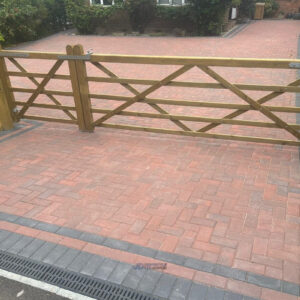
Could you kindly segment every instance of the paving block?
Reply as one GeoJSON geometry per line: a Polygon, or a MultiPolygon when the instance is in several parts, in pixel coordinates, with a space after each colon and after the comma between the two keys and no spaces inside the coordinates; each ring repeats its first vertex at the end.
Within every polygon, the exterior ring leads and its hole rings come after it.
{"type": "Polygon", "coordinates": [[[92,255],[90,253],[84,252],[79,253],[72,262],[67,268],[70,270],[75,271],[73,272],[78,272],[83,269],[87,262],[88,262],[92,255]]]}
{"type": "Polygon", "coordinates": [[[43,262],[47,263],[52,264],[60,258],[68,249],[68,248],[62,245],[56,245],[56,246],[43,260],[43,262]]]}
{"type": "Polygon", "coordinates": [[[11,233],[10,231],[2,230],[0,230],[0,242],[1,242],[7,238],[11,233]]]}
{"type": "Polygon", "coordinates": [[[56,233],[60,228],[60,226],[53,224],[51,224],[43,222],[39,222],[33,227],[36,229],[49,232],[54,233],[56,233]]]}
{"type": "Polygon", "coordinates": [[[238,280],[245,281],[246,279],[247,272],[245,271],[221,265],[216,265],[214,269],[213,268],[213,273],[217,275],[238,280]]]}
{"type": "Polygon", "coordinates": [[[173,289],[173,287],[177,278],[174,276],[167,274],[162,274],[162,275],[157,283],[157,284],[153,292],[153,295],[165,298],[168,298],[170,295],[173,289]]]}
{"type": "Polygon", "coordinates": [[[185,263],[186,257],[177,254],[165,252],[163,251],[157,251],[157,253],[155,257],[157,259],[181,265],[185,263]]]}
{"type": "Polygon", "coordinates": [[[123,285],[130,288],[135,289],[137,288],[140,282],[144,275],[146,270],[144,269],[136,269],[132,267],[132,268],[127,275],[123,281],[122,284],[123,285]]]}
{"type": "Polygon", "coordinates": [[[18,255],[25,257],[31,257],[42,245],[46,243],[45,241],[37,239],[34,239],[34,240],[19,252],[18,255]]]}
{"type": "Polygon", "coordinates": [[[103,257],[92,254],[90,258],[83,268],[80,271],[80,273],[91,276],[95,273],[97,269],[104,260],[104,258],[103,257]]]}
{"type": "Polygon", "coordinates": [[[132,253],[140,255],[154,258],[156,256],[157,252],[157,250],[151,248],[145,247],[143,247],[139,245],[131,244],[129,247],[128,251],[132,253]]]}
{"type": "Polygon", "coordinates": [[[194,283],[193,282],[187,299],[190,300],[205,300],[208,289],[208,287],[200,284],[194,283]]]}
{"type": "Polygon", "coordinates": [[[152,293],[157,283],[162,275],[162,273],[155,271],[151,270],[147,270],[144,275],[139,284],[137,289],[144,292],[149,293],[149,294],[152,293]]]}
{"type": "Polygon", "coordinates": [[[243,295],[238,294],[230,292],[228,292],[226,291],[224,295],[224,300],[244,300],[244,299],[243,295]]]}
{"type": "Polygon", "coordinates": [[[108,279],[108,281],[112,282],[116,284],[121,284],[124,279],[131,269],[132,267],[132,265],[126,263],[120,262],[118,264],[110,275],[108,279]]]}
{"type": "Polygon", "coordinates": [[[294,283],[283,281],[282,282],[282,292],[287,293],[289,293],[296,296],[300,296],[300,285],[294,283]]]}
{"type": "Polygon", "coordinates": [[[116,266],[117,266],[118,262],[108,258],[105,258],[103,262],[100,265],[95,272],[93,276],[100,279],[107,280],[110,275],[116,266]]]}
{"type": "Polygon", "coordinates": [[[14,222],[19,216],[14,215],[2,212],[0,212],[0,220],[11,222],[14,222]]]}
{"type": "Polygon", "coordinates": [[[71,238],[75,238],[75,239],[79,238],[82,233],[79,231],[74,229],[63,227],[61,227],[61,229],[60,227],[56,233],[61,235],[66,236],[71,238]]]}
{"type": "Polygon", "coordinates": [[[118,240],[111,238],[106,238],[104,242],[103,241],[103,245],[114,249],[122,250],[126,251],[129,247],[130,244],[127,242],[118,240]]]}
{"type": "Polygon", "coordinates": [[[87,242],[96,244],[101,245],[102,245],[105,239],[106,238],[92,233],[84,232],[80,235],[79,239],[87,242]]]}
{"type": "Polygon", "coordinates": [[[281,291],[281,284],[280,280],[273,278],[267,277],[260,275],[252,273],[248,273],[247,280],[248,282],[265,288],[269,288],[274,290],[281,291]]]}
{"type": "Polygon", "coordinates": [[[32,237],[24,236],[22,236],[17,242],[8,249],[9,252],[12,253],[17,254],[19,252],[30,243],[34,240],[32,237]]]}
{"type": "Polygon", "coordinates": [[[223,300],[225,292],[226,291],[217,288],[211,287],[209,287],[207,291],[206,298],[204,299],[209,300],[223,300]]]}
{"type": "Polygon", "coordinates": [[[23,217],[20,217],[18,218],[13,222],[20,225],[29,227],[33,228],[38,222],[38,221],[31,219],[23,217]]]}
{"type": "Polygon", "coordinates": [[[185,279],[181,278],[177,278],[174,286],[173,287],[171,295],[169,299],[172,300],[184,300],[186,299],[191,287],[192,283],[192,281],[185,279]]]}
{"type": "Polygon", "coordinates": [[[56,244],[49,242],[45,242],[38,250],[33,253],[30,257],[31,258],[35,260],[41,261],[55,248],[56,244]]]}
{"type": "Polygon", "coordinates": [[[54,265],[58,266],[62,268],[66,268],[72,263],[76,256],[77,257],[79,255],[80,251],[76,249],[73,249],[69,248],[58,260],[54,262],[54,265]]]}
{"type": "Polygon", "coordinates": [[[0,244],[0,250],[2,250],[4,251],[8,249],[13,246],[16,242],[22,238],[22,235],[14,233],[12,233],[6,237],[0,244]]]}
{"type": "Polygon", "coordinates": [[[203,261],[197,259],[191,258],[187,258],[184,264],[185,267],[187,267],[201,271],[206,272],[213,272],[214,268],[215,268],[215,264],[209,262],[203,261]]]}

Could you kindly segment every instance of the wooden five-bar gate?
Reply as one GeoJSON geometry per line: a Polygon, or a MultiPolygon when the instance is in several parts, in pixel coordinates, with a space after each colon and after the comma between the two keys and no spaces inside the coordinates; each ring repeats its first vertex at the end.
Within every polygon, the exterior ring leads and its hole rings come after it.
{"type": "Polygon", "coordinates": [[[80,130],[92,132],[96,126],[102,127],[201,137],[300,146],[300,125],[295,123],[288,123],[276,113],[300,113],[300,108],[295,106],[271,105],[265,104],[285,93],[300,93],[300,78],[286,85],[270,85],[238,84],[233,83],[215,71],[213,67],[284,69],[300,69],[300,60],[284,59],[253,59],[189,57],[168,57],[121,55],[85,54],[81,45],[67,46],[66,53],[58,53],[0,50],[0,127],[5,130],[12,129],[14,123],[22,119],[29,119],[67,123],[78,124],[80,130]],[[155,98],[149,98],[150,94],[165,86],[203,89],[226,89],[243,100],[243,104],[218,102],[210,102],[155,98]],[[106,63],[131,64],[156,65],[175,65],[177,69],[160,80],[155,80],[127,78],[120,78],[105,65],[106,63]],[[221,124],[267,128],[274,128],[281,129],[289,133],[291,138],[285,139],[218,133],[210,132],[221,124]],[[178,129],[160,128],[148,126],[137,126],[129,124],[116,124],[106,122],[116,115],[167,120],[175,124],[178,129]],[[165,109],[163,105],[171,106],[215,108],[231,111],[223,117],[213,117],[171,114],[165,109]],[[90,92],[90,82],[101,82],[119,84],[130,92],[132,96],[94,94],[90,92]],[[48,73],[31,73],[20,63],[22,59],[55,61],[48,73]],[[206,83],[201,82],[179,81],[174,80],[193,68],[198,68],[215,81],[206,83]],[[56,109],[65,113],[68,119],[64,118],[35,115],[31,115],[27,113],[30,106],[42,109],[56,109]],[[51,79],[71,81],[72,91],[62,91],[45,89],[51,79]],[[92,108],[91,99],[113,100],[123,102],[112,109],[92,108]],[[33,89],[13,87],[11,83],[11,77],[26,77],[37,87],[33,89]],[[251,110],[258,111],[267,121],[235,119],[251,110]],[[130,111],[126,109],[138,102],[146,104],[157,112],[137,111],[130,111]],[[88,62],[104,73],[106,77],[92,77],[87,75],[87,66],[88,62]],[[75,105],[64,105],[58,100],[57,96],[73,97],[75,105]],[[58,70],[64,61],[68,62],[69,75],[57,75],[58,70]],[[256,100],[243,91],[263,91],[268,93],[256,100]],[[45,95],[51,100],[52,104],[35,103],[39,95],[45,95]],[[192,122],[209,123],[195,130],[190,128],[186,122],[192,122]],[[26,101],[18,101],[16,93],[30,94],[26,101]],[[134,85],[149,86],[142,91],[137,90],[134,85]],[[18,71],[8,70],[8,60],[18,71]],[[102,116],[94,119],[96,112],[102,116]]]}

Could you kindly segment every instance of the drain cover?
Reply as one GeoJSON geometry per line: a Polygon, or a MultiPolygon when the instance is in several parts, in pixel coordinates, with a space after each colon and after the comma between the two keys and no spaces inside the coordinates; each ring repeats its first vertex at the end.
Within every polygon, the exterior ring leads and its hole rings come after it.
{"type": "Polygon", "coordinates": [[[112,284],[102,280],[63,269],[43,263],[2,251],[0,251],[0,268],[4,270],[45,282],[89,297],[101,300],[145,300],[158,300],[158,298],[118,285],[112,284]]]}

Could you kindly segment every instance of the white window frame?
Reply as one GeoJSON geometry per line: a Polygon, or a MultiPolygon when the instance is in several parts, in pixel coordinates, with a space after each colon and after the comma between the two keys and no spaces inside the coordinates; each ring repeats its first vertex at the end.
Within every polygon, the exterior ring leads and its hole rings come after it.
{"type": "Polygon", "coordinates": [[[164,4],[159,3],[160,0],[157,0],[157,5],[162,6],[182,6],[187,4],[186,1],[187,0],[181,0],[182,3],[180,4],[175,4],[171,3],[173,2],[173,0],[169,0],[169,1],[168,5],[167,3],[162,3],[164,4]]]}
{"type": "Polygon", "coordinates": [[[112,0],[112,4],[110,5],[104,5],[104,0],[100,0],[100,3],[98,4],[94,4],[94,2],[93,4],[94,0],[90,0],[90,5],[97,5],[106,6],[110,6],[115,5],[115,0],[112,0]]]}

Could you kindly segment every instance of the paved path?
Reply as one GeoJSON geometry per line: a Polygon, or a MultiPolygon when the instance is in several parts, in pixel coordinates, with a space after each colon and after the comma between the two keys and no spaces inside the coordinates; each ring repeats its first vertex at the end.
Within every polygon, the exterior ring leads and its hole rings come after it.
{"type": "MultiPolygon", "coordinates": [[[[299,153],[297,148],[188,138],[97,129],[94,134],[79,133],[76,127],[52,124],[37,124],[21,122],[22,128],[2,138],[0,164],[0,211],[30,219],[20,224],[3,218],[0,228],[73,248],[130,264],[149,262],[168,262],[168,267],[165,273],[219,288],[226,291],[262,299],[297,299],[294,284],[299,284],[300,272],[299,222],[300,178],[299,153]],[[100,239],[108,236],[104,243],[97,243],[79,237],[78,233],[63,234],[71,229],[94,233],[100,239]],[[63,227],[51,233],[46,229],[50,223],[63,227]],[[32,230],[34,221],[44,221],[46,225],[32,230]],[[186,262],[193,257],[193,263],[186,262]],[[220,272],[219,266],[226,266],[220,272]]],[[[63,51],[66,44],[81,43],[97,52],[105,53],[253,57],[293,58],[297,56],[297,46],[300,22],[296,21],[265,21],[253,23],[233,38],[191,38],[85,37],[60,34],[43,40],[21,46],[22,49],[57,51],[63,51]]],[[[286,83],[296,79],[295,71],[250,71],[242,70],[238,72],[220,70],[233,80],[241,82],[286,83]]],[[[269,135],[276,137],[287,137],[280,132],[247,129],[242,133],[269,135]]],[[[124,69],[114,66],[113,70],[119,74],[128,76],[144,70],[137,67],[124,69]]],[[[162,77],[166,71],[152,67],[140,77],[162,77]]],[[[38,63],[34,65],[24,63],[30,71],[37,72],[46,71],[49,66],[38,63]]],[[[294,95],[286,95],[273,103],[294,105],[294,95]]],[[[227,94],[221,92],[206,93],[202,96],[212,101],[217,97],[223,100],[227,94]]],[[[179,89],[172,92],[163,90],[157,96],[179,97],[184,92],[179,89]]],[[[100,93],[110,93],[110,85],[91,86],[100,93]]],[[[199,91],[190,91],[186,96],[192,100],[199,95],[199,91]]],[[[199,74],[194,71],[182,79],[196,79],[199,74]]],[[[69,89],[55,82],[52,87],[56,89],[69,89]]],[[[29,86],[24,80],[15,80],[14,84],[29,86]]],[[[221,132],[241,129],[224,127],[221,132]]],[[[294,117],[286,117],[289,121],[296,122],[294,117]]],[[[115,89],[115,93],[126,93],[120,89],[115,89]]],[[[219,110],[216,114],[223,115],[224,111],[219,110]]],[[[259,118],[251,114],[250,119],[259,118]]]]}

